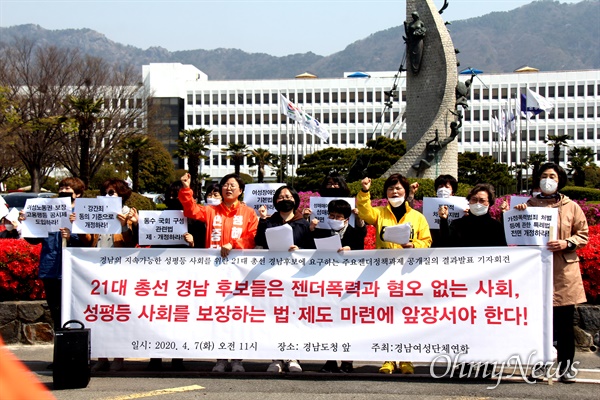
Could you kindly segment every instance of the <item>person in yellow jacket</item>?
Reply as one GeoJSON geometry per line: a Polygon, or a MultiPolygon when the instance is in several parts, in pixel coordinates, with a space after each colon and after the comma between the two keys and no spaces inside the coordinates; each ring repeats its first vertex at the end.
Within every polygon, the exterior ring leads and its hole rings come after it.
{"type": "MultiPolygon", "coordinates": [[[[399,174],[393,174],[384,182],[383,194],[388,201],[386,206],[372,207],[370,195],[371,179],[367,177],[361,181],[361,192],[357,193],[356,201],[359,217],[369,224],[376,227],[376,249],[427,248],[431,246],[432,240],[428,223],[423,215],[410,207],[406,199],[410,193],[411,187],[407,179],[399,174]],[[396,243],[386,240],[385,232],[387,227],[394,226],[399,224],[410,224],[410,234],[409,241],[405,243],[396,243]]],[[[386,361],[379,370],[380,373],[392,374],[396,369],[405,374],[414,374],[414,365],[410,362],[404,362],[386,361]]]]}

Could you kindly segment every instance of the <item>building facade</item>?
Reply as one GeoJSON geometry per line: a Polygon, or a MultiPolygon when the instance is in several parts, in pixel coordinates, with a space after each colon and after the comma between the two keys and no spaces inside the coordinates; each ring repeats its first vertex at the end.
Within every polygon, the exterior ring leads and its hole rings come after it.
{"type": "MultiPolygon", "coordinates": [[[[368,140],[384,135],[401,139],[406,129],[401,117],[405,108],[406,76],[392,72],[347,73],[341,78],[311,79],[210,81],[207,75],[190,65],[174,64],[151,64],[143,66],[143,81],[159,108],[155,122],[165,127],[159,138],[171,152],[175,151],[178,133],[183,129],[205,128],[211,131],[213,142],[199,172],[217,179],[233,171],[233,167],[224,150],[230,143],[244,143],[250,148],[264,148],[273,154],[288,156],[291,175],[306,154],[329,147],[350,148],[364,148],[368,140]],[[326,143],[301,131],[279,111],[281,93],[319,121],[330,133],[330,140],[326,143]],[[396,84],[397,90],[390,92],[396,84]]],[[[469,107],[465,112],[462,129],[458,139],[459,153],[468,151],[492,156],[501,162],[511,165],[525,162],[527,154],[544,153],[552,160],[552,149],[544,140],[550,135],[569,135],[569,147],[591,147],[596,155],[596,161],[600,161],[600,70],[496,74],[483,74],[476,76],[472,83],[469,107]],[[528,88],[553,102],[555,109],[527,120],[519,117],[519,98],[528,88]],[[497,133],[493,123],[493,118],[501,115],[501,109],[508,115],[517,115],[512,133],[504,136],[497,133]]],[[[249,166],[247,160],[241,170],[256,178],[256,169],[249,166]]],[[[566,167],[568,161],[567,148],[562,148],[560,156],[560,163],[566,167]]],[[[275,179],[268,170],[265,179],[275,179]]],[[[180,167],[185,168],[184,162],[178,161],[180,167]]]]}

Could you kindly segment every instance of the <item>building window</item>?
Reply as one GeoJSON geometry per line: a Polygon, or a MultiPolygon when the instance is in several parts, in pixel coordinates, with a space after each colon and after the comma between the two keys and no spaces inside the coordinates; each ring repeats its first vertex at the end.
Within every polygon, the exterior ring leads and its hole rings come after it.
{"type": "Polygon", "coordinates": [[[244,125],[244,114],[238,114],[237,118],[238,120],[238,125],[244,125]]]}
{"type": "Polygon", "coordinates": [[[227,136],[226,134],[222,134],[221,137],[221,145],[227,145],[227,136]]]}
{"type": "Polygon", "coordinates": [[[373,123],[373,112],[367,112],[367,123],[373,123]]]}
{"type": "Polygon", "coordinates": [[[271,121],[273,125],[278,124],[278,115],[280,115],[275,113],[271,115],[271,121]]]}
{"type": "Polygon", "coordinates": [[[569,128],[568,130],[567,128],[567,133],[569,141],[570,140],[574,140],[574,130],[573,128],[569,128]]]}
{"type": "Polygon", "coordinates": [[[197,114],[199,115],[196,115],[196,125],[200,126],[201,124],[202,126],[201,115],[197,114]]]}
{"type": "Polygon", "coordinates": [[[358,92],[358,102],[363,103],[364,103],[364,93],[362,90],[358,92]]]}
{"type": "Polygon", "coordinates": [[[331,95],[331,99],[332,103],[338,103],[338,93],[336,92],[332,92],[331,95]]]}
{"type": "Polygon", "coordinates": [[[584,128],[578,128],[577,131],[577,136],[578,140],[584,140],[585,135],[585,131],[584,128]]]}
{"type": "Polygon", "coordinates": [[[263,124],[267,125],[269,124],[269,120],[270,114],[266,113],[264,114],[263,115],[263,124]]]}
{"type": "Polygon", "coordinates": [[[558,97],[565,97],[565,87],[561,85],[562,86],[558,86],[558,97]]]}
{"type": "Polygon", "coordinates": [[[568,88],[568,97],[574,97],[575,95],[575,87],[573,85],[569,85],[568,88]]]}
{"type": "Polygon", "coordinates": [[[594,85],[588,85],[587,88],[587,96],[591,97],[594,96],[594,85]]]}
{"type": "Polygon", "coordinates": [[[229,103],[230,105],[234,105],[236,101],[236,94],[234,93],[230,93],[229,96],[229,103]]]}
{"type": "Polygon", "coordinates": [[[304,94],[302,93],[298,93],[297,96],[297,103],[300,104],[304,103],[304,94]]]}
{"type": "Polygon", "coordinates": [[[589,118],[593,118],[594,116],[594,106],[588,106],[587,109],[587,117],[589,118]]]}
{"type": "Polygon", "coordinates": [[[246,104],[251,105],[252,103],[252,95],[251,93],[247,93],[246,96],[246,104]]]}
{"type": "Polygon", "coordinates": [[[263,137],[264,141],[263,139],[263,144],[265,145],[269,145],[269,136],[268,134],[264,134],[263,137]]]}
{"type": "Polygon", "coordinates": [[[261,115],[259,114],[255,114],[255,123],[256,125],[260,125],[261,123],[261,115]]]}
{"type": "Polygon", "coordinates": [[[252,141],[253,135],[251,134],[246,134],[246,142],[245,144],[250,146],[252,145],[252,141]]]}
{"type": "Polygon", "coordinates": [[[260,103],[261,105],[261,97],[260,93],[255,93],[255,97],[254,95],[255,100],[255,104],[259,105],[260,103]]]}
{"type": "Polygon", "coordinates": [[[592,127],[588,127],[587,132],[587,139],[592,140],[594,139],[594,129],[592,127]]]}
{"type": "Polygon", "coordinates": [[[354,123],[356,122],[355,117],[355,112],[351,111],[353,112],[350,112],[349,117],[349,121],[350,123],[354,123]]]}
{"type": "Polygon", "coordinates": [[[329,92],[325,92],[324,94],[323,92],[323,103],[329,103],[330,98],[330,94],[329,92]]]}
{"type": "Polygon", "coordinates": [[[227,114],[221,114],[221,125],[227,125],[227,114]]]}
{"type": "Polygon", "coordinates": [[[356,95],[354,91],[351,91],[349,94],[349,102],[351,103],[355,103],[356,101],[356,97],[355,97],[356,95]]]}
{"type": "Polygon", "coordinates": [[[508,88],[503,88],[502,87],[501,92],[502,99],[508,99],[508,88]]]}
{"type": "Polygon", "coordinates": [[[321,102],[321,94],[322,93],[318,92],[316,93],[315,94],[315,101],[313,101],[317,104],[320,104],[321,102]]]}
{"type": "Polygon", "coordinates": [[[340,122],[344,124],[345,123],[347,123],[347,116],[346,112],[342,111],[340,114],[340,122]]]}
{"type": "Polygon", "coordinates": [[[187,103],[188,105],[192,105],[193,103],[193,94],[188,94],[187,97],[187,103]]]}
{"type": "Polygon", "coordinates": [[[235,114],[230,114],[229,117],[229,124],[233,126],[236,123],[235,114]]]}
{"type": "Polygon", "coordinates": [[[278,94],[276,93],[272,93],[271,96],[271,103],[274,104],[278,104],[278,94]]]}
{"type": "Polygon", "coordinates": [[[193,115],[187,115],[187,124],[189,125],[193,125],[193,115]]]}
{"type": "Polygon", "coordinates": [[[252,114],[246,114],[246,124],[248,125],[252,125],[252,114]]]}
{"type": "Polygon", "coordinates": [[[578,96],[581,97],[585,96],[585,86],[583,85],[578,85],[578,96]]]}
{"type": "Polygon", "coordinates": [[[320,121],[326,124],[330,123],[329,122],[329,112],[325,112],[327,113],[323,114],[323,121],[320,121]]]}
{"type": "Polygon", "coordinates": [[[268,93],[264,93],[263,96],[263,104],[269,104],[269,95],[268,93]]]}
{"type": "Polygon", "coordinates": [[[368,103],[372,103],[373,101],[373,92],[369,91],[368,93],[367,91],[367,101],[368,103]]]}
{"type": "Polygon", "coordinates": [[[343,103],[347,103],[347,93],[344,91],[343,90],[340,94],[340,102],[343,103]]]}
{"type": "Polygon", "coordinates": [[[567,111],[568,115],[569,120],[570,119],[574,118],[574,107],[570,106],[572,107],[568,107],[567,111]]]}
{"type": "Polygon", "coordinates": [[[338,122],[338,113],[336,112],[332,112],[331,116],[332,120],[332,123],[337,124],[338,122]]]}
{"type": "Polygon", "coordinates": [[[556,87],[552,86],[548,88],[548,97],[555,97],[555,88],[556,87]]]}
{"type": "Polygon", "coordinates": [[[584,106],[580,106],[578,107],[577,108],[577,118],[584,118],[585,113],[584,112],[584,106]]]}
{"type": "Polygon", "coordinates": [[[213,93],[212,96],[212,104],[214,105],[218,105],[218,93],[213,93]]]}
{"type": "Polygon", "coordinates": [[[312,104],[312,93],[306,93],[306,103],[308,104],[312,104]]]}

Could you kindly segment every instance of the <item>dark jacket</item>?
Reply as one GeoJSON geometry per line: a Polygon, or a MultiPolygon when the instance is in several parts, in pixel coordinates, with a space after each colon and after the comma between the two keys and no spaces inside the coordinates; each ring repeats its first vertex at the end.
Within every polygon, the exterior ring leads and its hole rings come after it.
{"type": "MultiPolygon", "coordinates": [[[[302,249],[315,249],[313,238],[309,228],[310,226],[309,222],[303,218],[302,213],[297,210],[291,220],[287,222],[293,230],[294,244],[302,249]]],[[[268,249],[265,233],[266,229],[281,226],[285,224],[279,212],[277,212],[265,219],[261,219],[259,222],[255,240],[256,245],[268,249]]]]}
{"type": "MultiPolygon", "coordinates": [[[[356,228],[350,225],[348,225],[341,239],[342,247],[348,246],[352,250],[364,250],[364,239],[366,235],[366,225],[362,228],[356,228]]],[[[324,229],[316,228],[313,232],[313,238],[317,239],[330,237],[338,233],[331,229],[324,229]]]]}
{"type": "Polygon", "coordinates": [[[458,219],[452,221],[448,227],[448,220],[440,219],[440,235],[442,239],[443,247],[484,247],[507,246],[503,224],[495,219],[494,220],[489,213],[481,216],[476,216],[468,214],[458,219]]]}

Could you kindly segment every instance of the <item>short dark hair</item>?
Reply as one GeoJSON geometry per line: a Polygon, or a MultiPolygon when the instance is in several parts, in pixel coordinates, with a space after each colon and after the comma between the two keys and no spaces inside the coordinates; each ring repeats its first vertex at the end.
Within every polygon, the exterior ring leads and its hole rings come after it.
{"type": "MultiPolygon", "coordinates": [[[[232,173],[231,174],[225,175],[220,181],[219,186],[221,190],[225,184],[229,179],[234,178],[238,184],[242,193],[238,197],[238,199],[242,196],[245,188],[245,183],[238,174],[232,173]]],[[[223,198],[222,191],[221,193],[221,194],[223,198]]]]}
{"type": "Polygon", "coordinates": [[[342,214],[347,220],[349,218],[352,212],[352,209],[350,205],[347,201],[340,199],[335,199],[337,200],[333,200],[328,203],[328,213],[338,213],[342,214]]]}
{"type": "Polygon", "coordinates": [[[486,183],[482,183],[475,185],[471,190],[466,197],[467,200],[469,200],[477,193],[483,191],[487,192],[488,196],[488,200],[490,207],[494,205],[495,203],[495,190],[493,186],[493,185],[486,183]]]}
{"type": "Polygon", "coordinates": [[[212,183],[207,186],[205,191],[204,200],[206,200],[211,193],[215,192],[215,191],[219,193],[219,195],[222,195],[220,185],[217,183],[212,183]]]}
{"type": "Polygon", "coordinates": [[[552,169],[557,173],[559,180],[558,184],[557,191],[559,191],[566,186],[568,179],[566,171],[558,164],[552,162],[548,162],[540,166],[539,170],[538,181],[538,186],[541,179],[541,175],[547,170],[552,169]]]}
{"type": "Polygon", "coordinates": [[[107,193],[108,187],[112,186],[118,195],[118,196],[122,198],[123,205],[130,197],[133,191],[129,187],[128,183],[121,179],[116,178],[112,178],[107,180],[101,185],[100,190],[100,194],[104,197],[107,193]]]}
{"type": "Polygon", "coordinates": [[[82,196],[85,190],[85,183],[80,179],[76,177],[69,177],[62,179],[59,183],[59,188],[68,186],[69,187],[73,190],[76,195],[78,195],[82,196]]]}
{"type": "Polygon", "coordinates": [[[321,185],[318,192],[321,196],[331,190],[331,188],[327,188],[327,185],[330,180],[335,183],[340,187],[334,190],[339,192],[338,196],[343,197],[350,197],[350,190],[343,176],[337,172],[333,171],[328,174],[321,183],[321,185]]]}
{"type": "Polygon", "coordinates": [[[449,183],[451,186],[452,190],[452,194],[456,193],[458,189],[458,183],[456,179],[451,175],[447,174],[445,175],[441,175],[436,178],[434,182],[434,188],[437,192],[437,190],[440,186],[444,187],[449,183]]]}
{"type": "Polygon", "coordinates": [[[275,205],[276,202],[281,193],[284,189],[288,189],[293,197],[295,205],[294,206],[294,212],[298,209],[300,204],[300,200],[299,196],[297,192],[293,187],[286,185],[279,187],[275,192],[273,196],[273,204],[275,205]]]}
{"type": "Polygon", "coordinates": [[[408,180],[402,175],[397,173],[389,176],[384,183],[382,198],[387,198],[387,189],[397,183],[401,184],[405,190],[406,194],[405,193],[405,198],[409,197],[410,191],[410,184],[408,180]]]}

